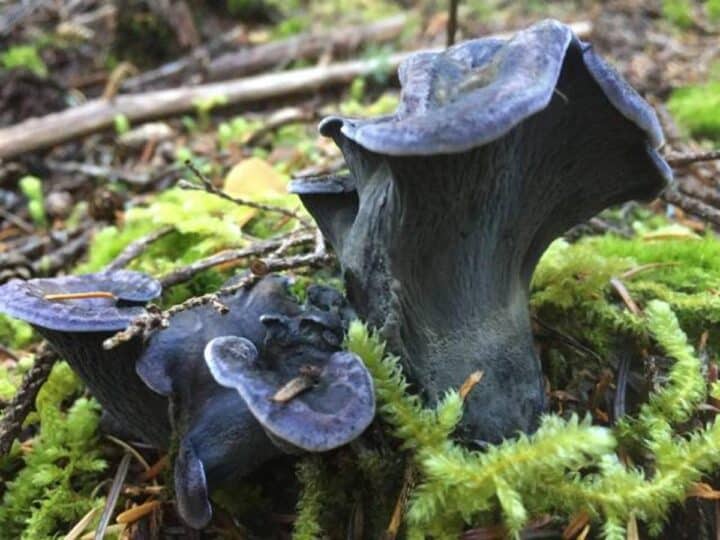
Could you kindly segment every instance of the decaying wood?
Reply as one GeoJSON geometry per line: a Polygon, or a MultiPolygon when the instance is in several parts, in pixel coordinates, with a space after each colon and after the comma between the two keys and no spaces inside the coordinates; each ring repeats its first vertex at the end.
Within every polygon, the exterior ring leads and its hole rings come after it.
{"type": "MultiPolygon", "coordinates": [[[[226,81],[189,87],[118,96],[113,100],[96,99],[79,106],[39,118],[30,119],[10,127],[0,130],[0,159],[6,159],[27,152],[45,148],[112,127],[115,118],[121,114],[133,123],[190,112],[198,102],[221,97],[225,105],[235,105],[311,91],[342,84],[346,84],[358,77],[368,75],[380,69],[392,71],[413,52],[400,52],[381,59],[357,60],[226,81]]],[[[591,28],[590,23],[580,22],[569,25],[580,36],[588,34],[591,28]]],[[[513,34],[509,33],[495,36],[503,38],[513,34]]]]}
{"type": "Polygon", "coordinates": [[[356,50],[364,43],[383,43],[396,38],[408,22],[404,14],[362,26],[341,28],[325,34],[306,33],[286,39],[230,52],[211,59],[216,49],[238,41],[240,32],[236,29],[222,36],[214,43],[196,48],[191,54],[125,81],[121,88],[126,91],[137,91],[150,86],[167,85],[180,82],[183,77],[197,74],[204,80],[220,81],[261,72],[287,63],[294,60],[315,58],[328,51],[334,54],[348,54],[356,50]]]}
{"type": "Polygon", "coordinates": [[[356,50],[364,43],[383,43],[397,38],[407,23],[408,17],[404,15],[400,15],[363,26],[340,28],[320,34],[314,33],[306,33],[293,37],[225,54],[210,62],[207,69],[208,79],[216,81],[257,73],[295,60],[316,58],[323,54],[346,55],[356,50]]]}
{"type": "Polygon", "coordinates": [[[4,129],[0,129],[0,160],[27,152],[45,148],[112,127],[115,118],[121,114],[133,123],[190,112],[198,102],[221,98],[225,105],[235,105],[311,91],[340,84],[347,84],[357,77],[367,75],[380,68],[393,69],[411,53],[399,53],[390,56],[381,63],[376,60],[359,60],[289,71],[191,87],[118,96],[113,100],[96,99],[79,106],[39,118],[34,118],[4,129]]]}
{"type": "Polygon", "coordinates": [[[685,195],[674,189],[668,189],[662,194],[662,198],[667,202],[672,204],[680,208],[684,211],[695,216],[708,221],[712,223],[716,226],[720,226],[720,209],[714,207],[700,200],[685,195]]]}
{"type": "Polygon", "coordinates": [[[58,358],[57,354],[44,343],[38,350],[33,367],[27,373],[23,379],[20,387],[12,399],[3,410],[3,414],[0,420],[0,456],[6,455],[9,451],[15,438],[20,434],[23,424],[28,414],[33,410],[38,392],[46,380],[58,358]]]}

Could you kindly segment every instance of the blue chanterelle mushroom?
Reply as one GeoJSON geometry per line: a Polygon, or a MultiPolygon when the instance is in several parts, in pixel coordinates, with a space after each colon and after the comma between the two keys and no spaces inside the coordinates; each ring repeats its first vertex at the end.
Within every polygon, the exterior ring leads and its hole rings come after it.
{"type": "Polygon", "coordinates": [[[320,133],[333,138],[344,154],[350,175],[296,180],[291,189],[299,194],[339,256],[350,300],[360,316],[382,331],[392,350],[402,356],[408,377],[431,404],[449,388],[458,388],[471,372],[484,370],[484,380],[470,395],[459,433],[467,439],[496,441],[519,430],[531,431],[544,404],[541,370],[533,346],[528,309],[529,282],[539,257],[555,237],[610,205],[633,199],[652,200],[671,179],[671,171],[656,150],[664,143],[660,125],[651,107],[585,43],[579,40],[566,25],[551,20],[538,23],[507,41],[490,38],[465,42],[442,52],[416,53],[400,66],[401,103],[394,115],[366,120],[332,117],[321,122],[320,133]]]}
{"type": "Polygon", "coordinates": [[[167,400],[147,387],[136,373],[136,361],[143,348],[142,338],[137,336],[110,350],[103,348],[103,341],[124,328],[136,317],[143,313],[145,304],[161,294],[161,286],[158,281],[142,273],[125,270],[117,270],[85,275],[35,279],[27,281],[14,280],[0,287],[0,312],[25,321],[33,325],[37,330],[83,379],[94,396],[121,426],[155,446],[165,448],[169,444],[171,430],[167,409],[167,400]]]}

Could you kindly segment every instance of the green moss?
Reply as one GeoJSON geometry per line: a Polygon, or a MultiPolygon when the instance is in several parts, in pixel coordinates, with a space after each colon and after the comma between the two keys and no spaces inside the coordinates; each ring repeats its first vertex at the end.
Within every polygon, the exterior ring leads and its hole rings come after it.
{"type": "Polygon", "coordinates": [[[670,111],[679,123],[688,130],[692,136],[705,137],[715,140],[720,139],[720,82],[710,82],[706,84],[682,88],[674,90],[667,104],[670,111]]]}
{"type": "Polygon", "coordinates": [[[653,394],[636,419],[632,420],[652,472],[647,473],[641,468],[629,468],[618,460],[617,436],[609,429],[592,425],[589,418],[580,422],[576,416],[565,419],[552,415],[545,415],[537,432],[492,446],[482,452],[469,450],[451,440],[451,434],[462,413],[460,397],[451,390],[435,409],[424,408],[415,396],[410,395],[397,358],[385,355],[383,343],[358,323],[353,323],[348,334],[347,347],[362,358],[374,379],[380,414],[411,453],[420,473],[420,484],[413,493],[408,514],[408,538],[458,538],[464,527],[486,525],[500,510],[505,525],[514,536],[530,519],[549,514],[567,519],[581,511],[589,512],[599,523],[604,539],[625,539],[625,525],[632,514],[647,523],[651,532],[658,532],[671,504],[682,501],[691,485],[718,466],[720,457],[716,450],[720,440],[720,419],[688,435],[674,432],[672,425],[688,421],[708,395],[700,363],[669,305],[658,300],[648,303],[641,325],[653,336],[657,346],[674,360],[663,388],[653,394]]]}
{"type": "Polygon", "coordinates": [[[5,51],[0,53],[0,64],[4,69],[23,68],[28,69],[37,75],[42,76],[47,75],[47,67],[41,57],[37,46],[33,45],[17,45],[9,48],[5,51]]]}
{"type": "Polygon", "coordinates": [[[0,314],[0,343],[15,349],[21,349],[33,341],[35,336],[32,327],[26,323],[2,314],[0,314]]]}
{"type": "Polygon", "coordinates": [[[41,390],[36,402],[39,433],[33,438],[31,451],[22,456],[23,467],[14,479],[8,483],[0,508],[0,538],[37,540],[56,538],[58,531],[67,530],[83,515],[92,508],[101,504],[101,500],[91,493],[106,465],[99,452],[96,433],[99,420],[98,405],[92,400],[78,396],[83,386],[66,363],[59,363],[54,368],[48,380],[41,390]]]}
{"type": "Polygon", "coordinates": [[[720,19],[720,0],[707,0],[705,3],[705,8],[709,18],[711,22],[717,23],[720,19]]]}
{"type": "MultiPolygon", "coordinates": [[[[713,236],[655,239],[639,237],[630,239],[607,235],[585,238],[574,244],[569,244],[561,240],[552,244],[541,260],[533,277],[531,303],[534,313],[544,322],[564,331],[603,354],[615,345],[618,334],[631,337],[641,346],[646,338],[640,319],[629,312],[609,283],[612,278],[620,278],[640,308],[653,299],[663,300],[671,306],[692,339],[697,339],[702,331],[720,323],[720,243],[713,236]],[[626,272],[634,272],[629,277],[623,277],[626,272]]],[[[710,345],[719,345],[714,335],[710,345]]]]}
{"type": "Polygon", "coordinates": [[[44,207],[44,199],[42,186],[42,182],[39,178],[32,176],[25,176],[19,180],[19,187],[28,200],[28,211],[33,221],[37,226],[42,227],[46,226],[47,222],[44,207]]]}
{"type": "Polygon", "coordinates": [[[691,27],[694,23],[692,11],[693,10],[692,3],[688,0],[662,0],[662,13],[665,18],[677,26],[684,29],[691,27]]]}

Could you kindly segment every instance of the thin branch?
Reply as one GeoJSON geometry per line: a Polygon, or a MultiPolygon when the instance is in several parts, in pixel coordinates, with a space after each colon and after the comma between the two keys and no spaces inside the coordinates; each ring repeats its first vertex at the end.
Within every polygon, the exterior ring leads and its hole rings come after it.
{"type": "Polygon", "coordinates": [[[197,169],[191,161],[187,160],[185,164],[201,183],[201,186],[185,181],[178,182],[178,186],[183,189],[207,191],[207,192],[234,203],[235,204],[264,211],[277,213],[296,220],[308,228],[312,226],[308,221],[296,212],[277,206],[263,204],[250,200],[232,196],[215,186],[210,179],[197,169]]]}
{"type": "MultiPolygon", "coordinates": [[[[249,273],[235,284],[215,292],[191,298],[180,304],[171,307],[165,311],[161,311],[155,307],[149,305],[146,312],[131,322],[127,328],[104,341],[103,345],[104,349],[111,349],[141,334],[147,335],[157,329],[167,327],[172,316],[180,312],[196,307],[209,304],[216,308],[220,313],[226,313],[229,308],[222,302],[222,298],[252,285],[259,280],[261,276],[249,273]]],[[[275,272],[302,267],[320,267],[331,263],[334,258],[323,249],[316,249],[313,253],[282,257],[270,257],[262,261],[267,272],[275,272]]]]}
{"type": "Polygon", "coordinates": [[[147,235],[136,240],[127,245],[123,251],[110,263],[103,269],[107,271],[117,270],[123,268],[133,260],[138,257],[153,243],[162,238],[175,229],[171,226],[166,226],[152,232],[147,235]]]}
{"type": "Polygon", "coordinates": [[[662,198],[667,202],[676,206],[689,213],[713,223],[713,224],[720,227],[720,210],[699,200],[692,198],[682,194],[677,191],[669,189],[662,194],[662,198]]]}
{"type": "Polygon", "coordinates": [[[720,160],[720,150],[714,150],[712,151],[693,153],[685,153],[671,154],[665,157],[665,159],[670,166],[675,168],[682,167],[695,163],[716,160],[720,160]]]}
{"type": "Polygon", "coordinates": [[[72,262],[78,259],[84,253],[88,246],[93,233],[93,229],[87,229],[78,236],[72,239],[54,251],[40,258],[32,263],[32,270],[35,275],[52,275],[72,262]]]}
{"type": "Polygon", "coordinates": [[[58,355],[45,344],[42,344],[38,350],[33,367],[27,373],[23,379],[19,389],[3,411],[3,415],[0,421],[0,456],[6,455],[9,451],[13,442],[21,432],[24,421],[33,408],[37,394],[49,375],[53,366],[58,359],[58,355]]]}
{"type": "Polygon", "coordinates": [[[307,244],[313,241],[313,235],[308,233],[298,235],[294,234],[285,238],[260,242],[245,248],[226,250],[206,258],[198,260],[186,266],[171,271],[160,278],[162,285],[164,289],[189,280],[197,274],[210,268],[249,257],[258,257],[272,252],[276,250],[285,252],[287,248],[307,244]]]}
{"type": "Polygon", "coordinates": [[[24,232],[28,234],[32,234],[35,232],[35,228],[28,222],[24,220],[18,216],[12,213],[0,206],[0,217],[10,222],[16,226],[24,232]]]}

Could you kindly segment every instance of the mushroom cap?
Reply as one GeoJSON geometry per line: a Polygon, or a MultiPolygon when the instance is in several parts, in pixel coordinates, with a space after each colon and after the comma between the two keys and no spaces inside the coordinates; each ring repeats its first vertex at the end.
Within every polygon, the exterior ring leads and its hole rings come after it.
{"type": "Polygon", "coordinates": [[[402,90],[401,103],[394,115],[371,119],[356,119],[331,116],[320,122],[320,132],[325,135],[333,135],[339,128],[344,136],[371,151],[387,155],[405,156],[462,152],[498,139],[527,118],[545,108],[556,91],[562,92],[557,83],[569,48],[575,48],[581,53],[585,67],[612,105],[625,117],[646,133],[651,149],[658,148],[663,144],[662,129],[654,111],[642,97],[594,52],[591,46],[579,40],[568,26],[553,20],[545,20],[517,33],[512,39],[482,38],[461,43],[442,52],[422,52],[412,55],[400,65],[399,74],[402,90]]]}
{"type": "MultiPolygon", "coordinates": [[[[194,387],[192,393],[212,391],[215,383],[204,365],[203,351],[208,341],[216,337],[232,334],[242,335],[260,345],[265,335],[266,327],[261,321],[261,316],[272,311],[295,316],[301,309],[287,291],[288,279],[277,275],[268,275],[250,288],[240,290],[231,295],[221,297],[221,301],[229,308],[229,313],[222,314],[211,305],[203,305],[176,313],[170,318],[168,327],[150,337],[147,347],[137,364],[137,372],[146,384],[157,393],[167,395],[194,387]]],[[[238,276],[225,283],[223,287],[234,285],[243,276],[238,276]]]]}
{"type": "Polygon", "coordinates": [[[257,419],[271,435],[296,447],[311,452],[322,452],[344,445],[360,435],[374,418],[375,406],[372,379],[361,361],[356,355],[346,352],[334,352],[322,364],[303,355],[287,358],[277,363],[262,361],[254,344],[245,338],[225,336],[211,340],[205,349],[205,361],[218,384],[236,389],[257,419]],[[313,387],[284,402],[278,402],[272,399],[278,390],[301,372],[303,364],[319,368],[318,380],[313,387]]]}
{"type": "Polygon", "coordinates": [[[0,287],[0,311],[36,326],[62,332],[101,332],[122,330],[136,317],[144,312],[142,305],[161,294],[161,284],[150,276],[137,272],[126,270],[110,271],[83,275],[33,279],[28,281],[14,280],[0,287]],[[61,300],[46,300],[45,295],[55,294],[93,292],[94,291],[111,292],[116,298],[100,298],[61,300]]]}

